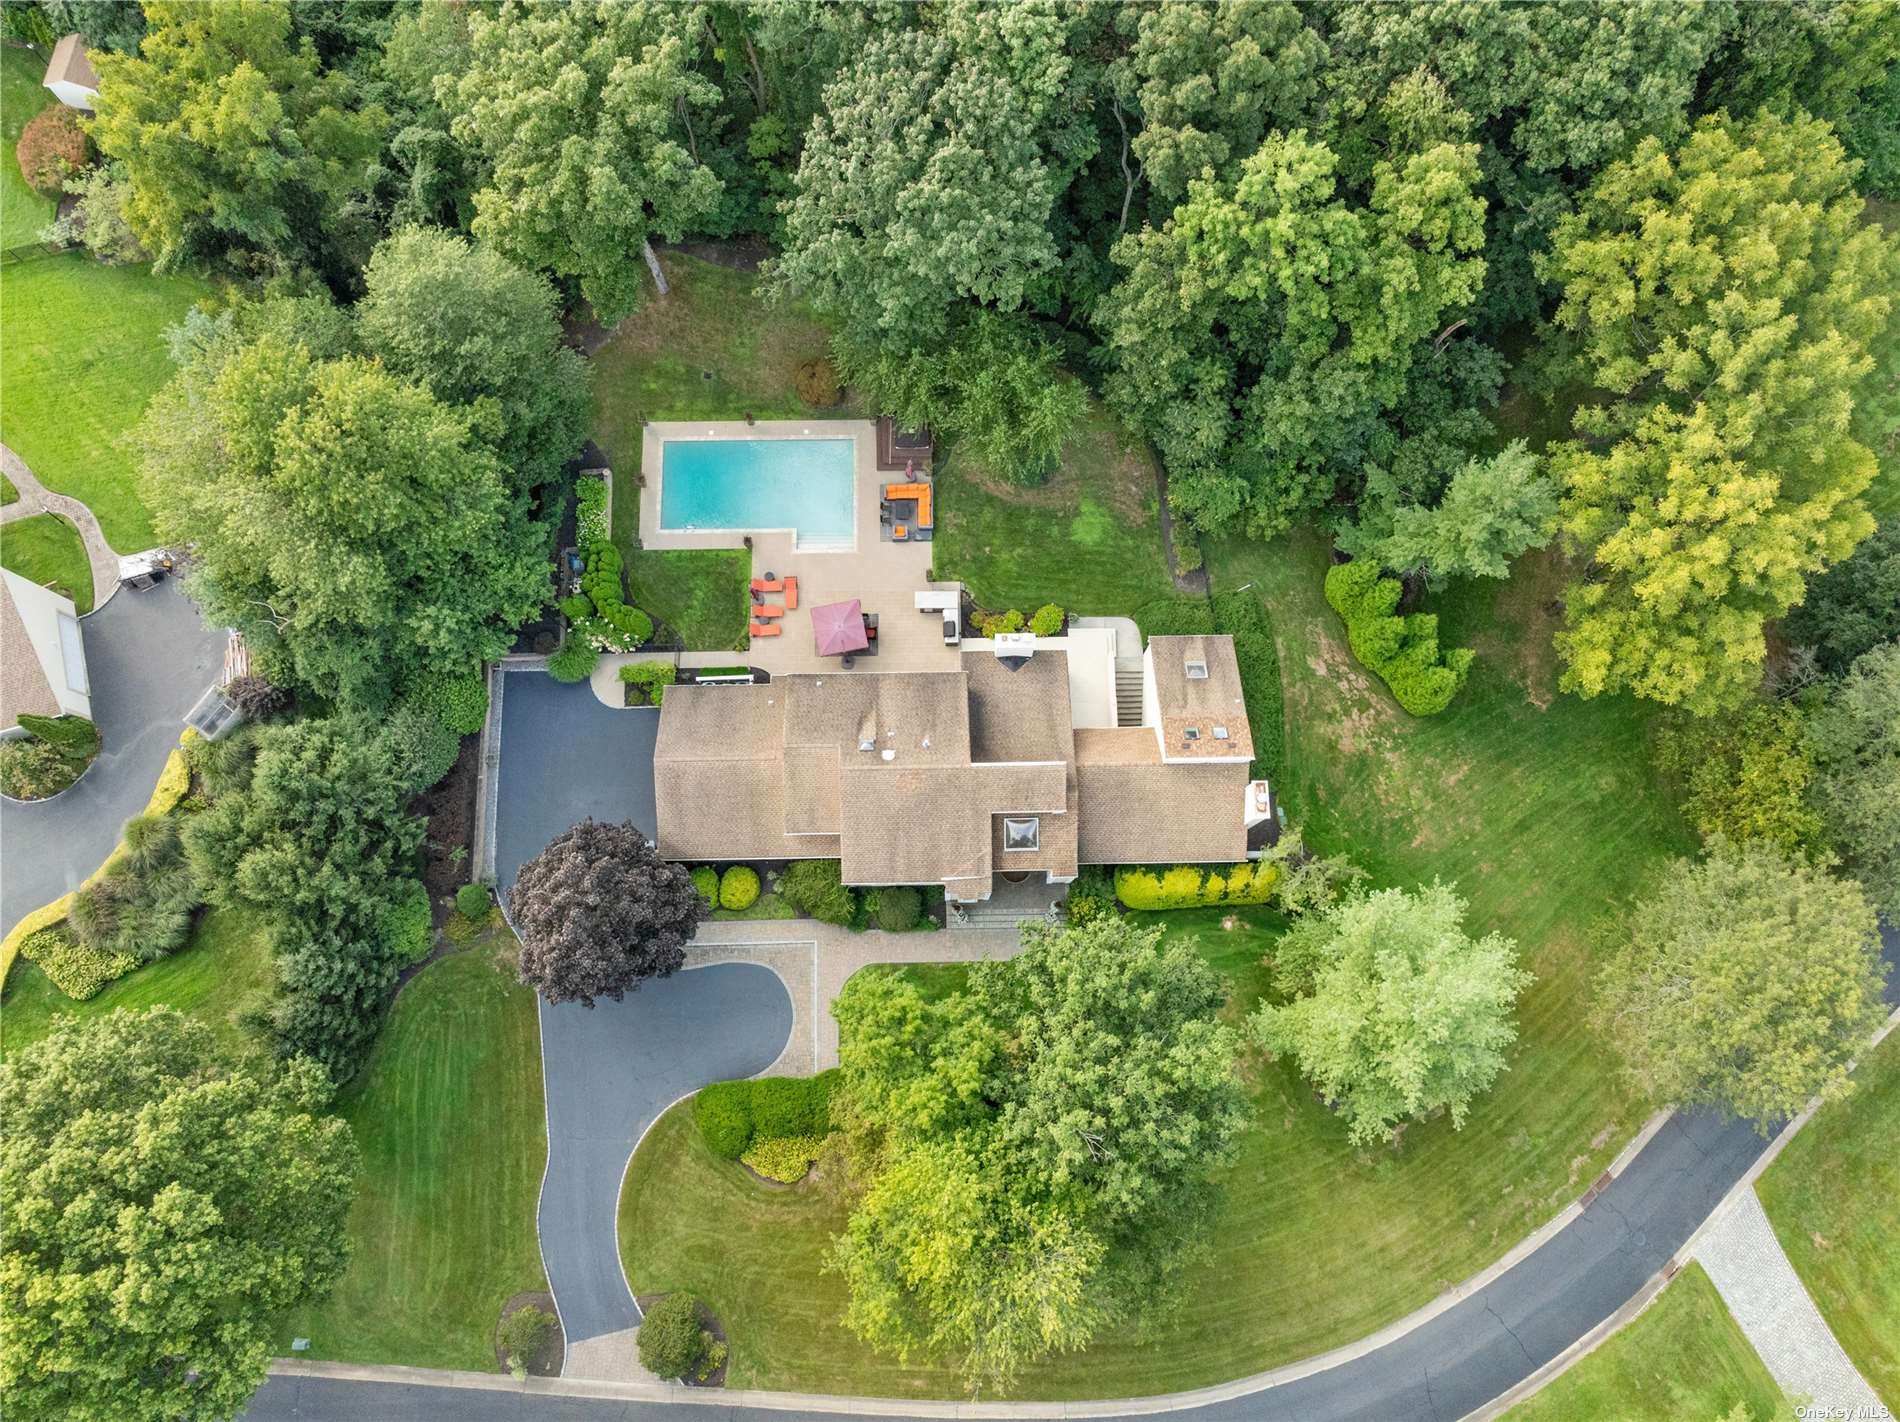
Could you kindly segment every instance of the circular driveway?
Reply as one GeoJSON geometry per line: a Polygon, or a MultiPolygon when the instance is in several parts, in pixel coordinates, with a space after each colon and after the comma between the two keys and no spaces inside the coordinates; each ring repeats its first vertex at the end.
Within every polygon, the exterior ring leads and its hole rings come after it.
{"type": "Polygon", "coordinates": [[[148,590],[121,589],[100,609],[82,619],[93,715],[103,749],[79,783],[48,801],[0,805],[0,933],[8,930],[27,914],[77,888],[116,846],[124,820],[142,811],[183,728],[183,717],[221,671],[226,633],[206,627],[175,578],[148,590]]]}

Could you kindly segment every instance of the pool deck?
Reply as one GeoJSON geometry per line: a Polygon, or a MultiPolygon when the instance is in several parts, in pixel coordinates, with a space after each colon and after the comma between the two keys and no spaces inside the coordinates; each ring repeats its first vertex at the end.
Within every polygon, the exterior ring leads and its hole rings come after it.
{"type": "MultiPolygon", "coordinates": [[[[913,595],[919,591],[957,588],[956,582],[931,582],[932,543],[882,541],[878,516],[881,485],[902,476],[878,474],[876,424],[869,420],[775,421],[649,422],[644,429],[640,521],[642,547],[650,550],[740,548],[751,534],[753,576],[797,576],[799,607],[778,619],[786,630],[778,637],[752,639],[747,661],[774,674],[842,671],[840,658],[816,655],[809,615],[811,607],[857,598],[866,612],[879,614],[879,654],[855,659],[854,671],[881,672],[955,669],[960,651],[943,643],[941,616],[917,612],[913,595]],[[845,439],[855,441],[855,547],[797,550],[793,530],[662,530],[660,510],[664,441],[696,440],[845,439]]],[[[680,666],[729,665],[735,656],[730,650],[681,653],[680,666]]],[[[768,595],[767,602],[783,604],[783,597],[768,595]]]]}

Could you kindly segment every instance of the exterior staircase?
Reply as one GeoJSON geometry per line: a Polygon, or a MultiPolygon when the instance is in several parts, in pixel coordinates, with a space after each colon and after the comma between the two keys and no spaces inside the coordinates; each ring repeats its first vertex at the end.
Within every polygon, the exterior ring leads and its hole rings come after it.
{"type": "Polygon", "coordinates": [[[1118,727],[1137,727],[1142,724],[1143,664],[1141,657],[1117,657],[1116,662],[1115,681],[1117,720],[1118,727]]]}
{"type": "Polygon", "coordinates": [[[1046,884],[1038,871],[1023,883],[1011,883],[1000,875],[994,876],[991,897],[980,903],[952,906],[948,925],[951,930],[982,930],[1013,929],[1021,920],[1043,918],[1049,915],[1051,907],[1066,898],[1067,886],[1046,884]]]}

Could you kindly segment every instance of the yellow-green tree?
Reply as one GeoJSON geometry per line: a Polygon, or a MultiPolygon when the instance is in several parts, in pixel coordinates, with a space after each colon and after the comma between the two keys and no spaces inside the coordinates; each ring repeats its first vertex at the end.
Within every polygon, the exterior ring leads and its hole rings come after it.
{"type": "Polygon", "coordinates": [[[1555,322],[1574,344],[1574,375],[1615,398],[1578,414],[1578,440],[1552,448],[1550,467],[1562,486],[1561,531],[1592,567],[1567,593],[1566,624],[1556,641],[1566,665],[1562,686],[1585,697],[1624,690],[1701,714],[1735,703],[1760,679],[1764,624],[1801,600],[1806,579],[1847,555],[1875,526],[1859,498],[1875,474],[1875,456],[1853,436],[1856,391],[1894,341],[1900,245],[1861,222],[1852,164],[1825,123],[1763,114],[1745,123],[1710,116],[1674,153],[1652,138],[1606,169],[1558,231],[1545,273],[1564,288],[1555,322]]]}

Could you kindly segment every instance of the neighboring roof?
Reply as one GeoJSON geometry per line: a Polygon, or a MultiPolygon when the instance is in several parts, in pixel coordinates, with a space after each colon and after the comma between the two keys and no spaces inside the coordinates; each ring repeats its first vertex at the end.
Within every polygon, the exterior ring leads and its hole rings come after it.
{"type": "Polygon", "coordinates": [[[1170,758],[1253,757],[1253,748],[1238,665],[1231,638],[1224,636],[1157,636],[1149,640],[1148,654],[1153,671],[1162,741],[1170,758]],[[1190,663],[1206,674],[1189,677],[1190,663]],[[1215,732],[1228,731],[1224,739],[1215,732]]]}
{"type": "Polygon", "coordinates": [[[98,76],[90,64],[81,36],[76,32],[62,37],[55,46],[42,83],[48,87],[63,82],[96,91],[98,87],[98,76]]]}
{"type": "Polygon", "coordinates": [[[1237,862],[1247,857],[1243,798],[1251,777],[1248,765],[1236,763],[1163,764],[1151,727],[1114,729],[1086,729],[1075,732],[1079,789],[1077,860],[1081,863],[1237,862]]]}
{"type": "Polygon", "coordinates": [[[49,716],[87,712],[88,676],[76,610],[72,600],[9,570],[0,570],[0,729],[13,729],[22,713],[49,716]]]}
{"type": "Polygon", "coordinates": [[[52,675],[64,673],[57,663],[49,669],[41,646],[31,637],[14,593],[15,583],[26,581],[9,571],[0,576],[0,728],[10,729],[18,725],[20,715],[58,716],[61,710],[53,688],[52,675]]]}

